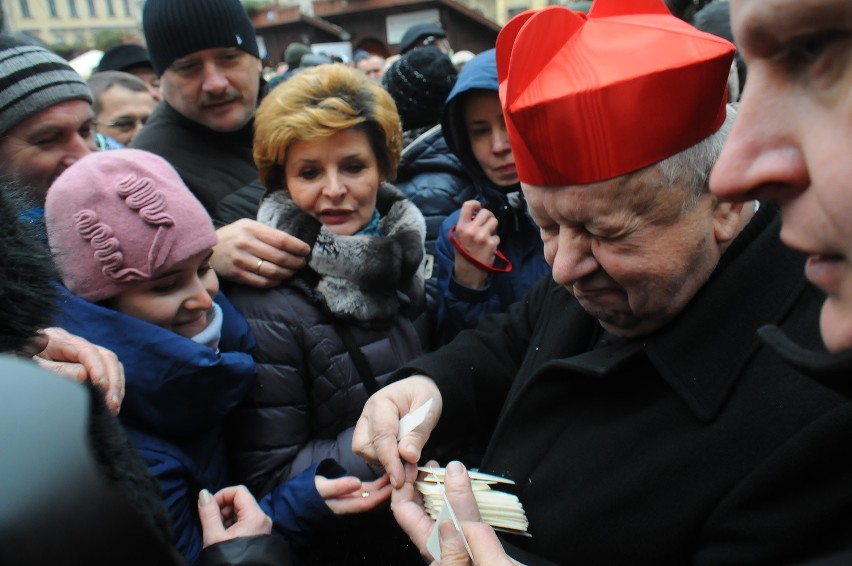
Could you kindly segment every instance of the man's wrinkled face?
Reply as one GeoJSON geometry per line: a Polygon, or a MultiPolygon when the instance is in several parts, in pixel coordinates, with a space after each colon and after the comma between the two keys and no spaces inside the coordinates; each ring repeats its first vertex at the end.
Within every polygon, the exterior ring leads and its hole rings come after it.
{"type": "Polygon", "coordinates": [[[94,118],[92,107],[87,101],[74,100],[61,103],[41,111],[13,127],[0,140],[0,165],[4,174],[26,187],[36,201],[43,204],[48,188],[60,174],[78,160],[95,149],[92,123],[94,118]]]}
{"type": "Polygon", "coordinates": [[[852,350],[852,160],[852,3],[848,0],[731,0],[732,27],[748,69],[748,78],[731,134],[711,176],[711,190],[722,198],[735,200],[772,199],[780,204],[783,221],[781,237],[785,244],[810,255],[806,265],[806,277],[829,295],[821,313],[821,333],[830,351],[852,350]]]}
{"type": "Polygon", "coordinates": [[[722,246],[731,236],[730,205],[718,205],[713,197],[706,194],[685,211],[686,190],[678,187],[662,187],[660,172],[653,166],[636,173],[592,185],[540,187],[521,183],[532,216],[540,228],[546,262],[551,266],[554,280],[566,288],[589,314],[597,318],[606,330],[618,336],[635,337],[653,332],[673,319],[689,302],[706,281],[717,264],[723,250],[722,246]]]}
{"type": "Polygon", "coordinates": [[[237,48],[216,48],[198,51],[174,61],[161,77],[161,87],[164,100],[186,118],[219,132],[234,132],[245,126],[255,114],[260,82],[261,64],[260,60],[237,48]]]}

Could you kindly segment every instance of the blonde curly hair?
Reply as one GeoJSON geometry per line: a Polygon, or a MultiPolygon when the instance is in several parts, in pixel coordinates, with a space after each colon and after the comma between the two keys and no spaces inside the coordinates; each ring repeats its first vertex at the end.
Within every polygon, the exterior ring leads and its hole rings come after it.
{"type": "Polygon", "coordinates": [[[402,136],[400,120],[393,100],[385,90],[361,72],[339,64],[324,64],[301,71],[275,88],[264,98],[256,113],[253,155],[259,170],[260,180],[269,191],[284,189],[284,167],[289,146],[296,141],[321,139],[350,128],[364,131],[375,154],[382,177],[390,182],[395,178],[402,148],[402,136]]]}

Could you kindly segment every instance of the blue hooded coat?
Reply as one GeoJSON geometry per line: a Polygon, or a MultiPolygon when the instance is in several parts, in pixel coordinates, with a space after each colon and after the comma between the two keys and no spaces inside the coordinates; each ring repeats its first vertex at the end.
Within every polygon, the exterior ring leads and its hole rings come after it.
{"type": "Polygon", "coordinates": [[[498,91],[498,84],[495,51],[491,49],[477,55],[463,67],[445,105],[442,124],[443,133],[450,150],[458,157],[474,182],[477,200],[495,215],[499,224],[500,250],[513,265],[512,272],[491,274],[482,289],[472,289],[461,284],[454,279],[455,250],[449,238],[449,230],[457,224],[460,210],[445,218],[440,230],[436,246],[439,292],[438,322],[441,342],[446,344],[461,330],[474,327],[486,315],[503,312],[513,303],[520,300],[538,279],[551,272],[543,257],[543,247],[538,228],[526,212],[526,204],[519,186],[499,187],[489,180],[473,154],[464,121],[464,100],[470,91],[498,91]]]}
{"type": "MultiPolygon", "coordinates": [[[[190,564],[195,564],[202,549],[202,534],[197,512],[198,492],[205,488],[213,493],[230,484],[221,423],[244,396],[256,376],[256,366],[250,354],[254,339],[244,318],[221,293],[215,298],[223,313],[222,332],[218,351],[150,323],[81,299],[63,287],[57,324],[70,332],[113,351],[125,366],[126,394],[119,417],[129,436],[159,483],[162,497],[169,511],[176,547],[190,564]]],[[[279,486],[259,503],[273,521],[275,529],[298,548],[305,533],[332,515],[314,486],[314,477],[318,472],[330,477],[342,475],[344,471],[331,460],[315,465],[296,478],[279,486]]]]}

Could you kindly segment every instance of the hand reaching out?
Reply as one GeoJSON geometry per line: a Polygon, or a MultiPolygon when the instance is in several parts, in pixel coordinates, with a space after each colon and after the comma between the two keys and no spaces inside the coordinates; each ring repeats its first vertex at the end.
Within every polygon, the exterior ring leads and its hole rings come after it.
{"type": "Polygon", "coordinates": [[[329,479],[322,476],[316,476],[315,484],[320,495],[332,511],[337,515],[354,514],[370,510],[387,501],[391,494],[391,488],[386,474],[378,479],[371,482],[363,482],[354,476],[346,476],[335,479],[329,479]]]}

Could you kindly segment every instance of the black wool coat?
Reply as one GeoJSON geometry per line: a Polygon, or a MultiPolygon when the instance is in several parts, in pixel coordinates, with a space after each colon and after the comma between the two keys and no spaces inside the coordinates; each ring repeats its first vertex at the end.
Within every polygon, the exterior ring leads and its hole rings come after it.
{"type": "MultiPolygon", "coordinates": [[[[204,206],[213,219],[218,222],[217,207],[220,201],[258,178],[258,172],[252,156],[252,148],[254,119],[250,120],[242,129],[232,132],[217,132],[186,118],[164,101],[159,104],[133,142],[132,147],[152,152],[162,157],[175,168],[186,185],[204,206]]],[[[256,212],[257,202],[249,212],[256,212]]]]}
{"type": "Polygon", "coordinates": [[[587,315],[567,291],[547,278],[505,314],[491,317],[441,350],[416,359],[397,374],[423,373],[436,379],[444,401],[444,412],[429,444],[440,446],[475,422],[486,446],[480,469],[516,480],[515,490],[529,517],[531,538],[501,535],[511,555],[526,564],[775,564],[795,562],[823,554],[826,549],[852,545],[852,405],[844,396],[791,368],[756,337],[757,328],[774,322],[799,343],[812,347],[819,345],[818,312],[824,297],[803,279],[803,256],[785,248],[778,239],[780,220],[764,208],[728,250],[713,276],[676,319],[655,334],[636,340],[593,347],[601,333],[599,323],[587,315]]]}

